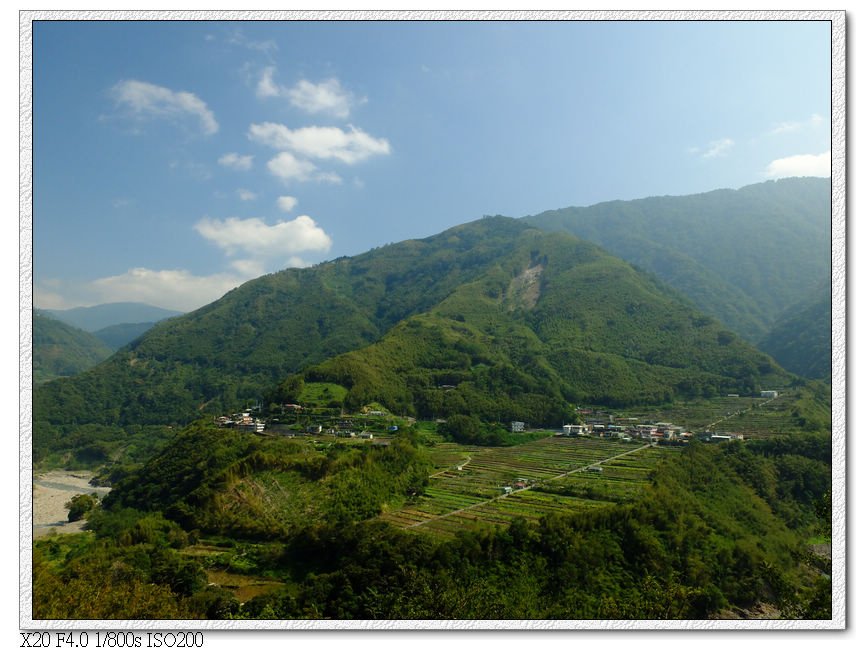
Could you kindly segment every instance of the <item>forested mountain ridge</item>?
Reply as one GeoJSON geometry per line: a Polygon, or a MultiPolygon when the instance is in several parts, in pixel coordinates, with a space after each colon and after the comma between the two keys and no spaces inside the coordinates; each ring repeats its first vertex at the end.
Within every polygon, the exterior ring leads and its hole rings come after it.
{"type": "Polygon", "coordinates": [[[111,349],[93,335],[55,319],[38,311],[33,312],[33,380],[38,384],[60,377],[72,376],[94,366],[111,355],[111,349]]]}
{"type": "Polygon", "coordinates": [[[536,227],[575,234],[654,274],[689,297],[704,312],[715,317],[753,344],[761,340],[783,312],[825,283],[830,271],[830,233],[831,219],[830,180],[826,178],[790,178],[747,186],[737,190],[724,189],[696,195],[654,197],[630,201],[613,201],[586,207],[575,207],[553,210],[523,218],[536,227]]]}
{"type": "MultiPolygon", "coordinates": [[[[380,392],[422,377],[428,398],[440,385],[466,379],[459,413],[481,407],[492,392],[531,395],[534,405],[544,404],[541,421],[551,420],[565,403],[585,400],[613,404],[664,400],[678,394],[712,394],[726,390],[749,391],[783,379],[780,367],[710,319],[682,303],[674,291],[593,245],[569,235],[544,233],[519,219],[485,218],[422,240],[407,241],[305,269],[291,269],[253,280],[197,311],[161,323],[95,369],[73,379],[47,384],[34,394],[34,449],[37,456],[83,425],[122,427],[183,424],[205,413],[218,413],[258,399],[286,376],[327,361],[316,371],[336,382],[356,381],[376,368],[387,373],[386,381],[378,381],[380,392]],[[418,374],[396,363],[388,345],[428,350],[428,359],[414,359],[418,374]],[[353,377],[333,375],[344,361],[339,355],[354,351],[353,377]],[[385,355],[383,364],[363,357],[368,353],[385,355]],[[414,334],[427,331],[426,342],[414,334]]],[[[431,407],[404,393],[390,404],[431,413],[431,407]]],[[[348,400],[362,399],[356,387],[348,400]]]]}
{"type": "Polygon", "coordinates": [[[831,332],[831,289],[827,282],[781,315],[759,346],[774,357],[783,367],[796,374],[813,379],[831,380],[831,355],[832,351],[831,332]]]}
{"type": "Polygon", "coordinates": [[[571,417],[567,404],[591,403],[613,406],[666,402],[676,397],[711,396],[728,392],[750,393],[791,379],[767,355],[761,354],[713,320],[682,303],[665,286],[590,243],[566,235],[527,230],[517,238],[513,252],[473,281],[462,285],[432,309],[402,321],[371,346],[343,354],[305,370],[306,380],[336,383],[348,389],[346,404],[351,410],[376,401],[394,411],[432,418],[458,414],[475,415],[486,421],[526,420],[537,424],[556,425],[571,417]]]}

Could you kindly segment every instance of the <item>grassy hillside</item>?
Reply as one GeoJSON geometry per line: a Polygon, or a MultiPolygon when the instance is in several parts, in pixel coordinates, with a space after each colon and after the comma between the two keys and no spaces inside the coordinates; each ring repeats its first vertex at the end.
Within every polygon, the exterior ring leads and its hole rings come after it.
{"type": "Polygon", "coordinates": [[[60,377],[69,377],[80,373],[98,364],[111,355],[111,349],[93,335],[38,312],[33,313],[33,378],[36,385],[60,377]]]}
{"type": "Polygon", "coordinates": [[[798,178],[761,183],[736,190],[720,190],[698,195],[607,202],[588,207],[558,209],[527,217],[525,221],[542,228],[573,233],[652,273],[689,297],[701,311],[713,316],[750,342],[759,342],[782,312],[822,285],[830,270],[830,179],[798,178]]]}

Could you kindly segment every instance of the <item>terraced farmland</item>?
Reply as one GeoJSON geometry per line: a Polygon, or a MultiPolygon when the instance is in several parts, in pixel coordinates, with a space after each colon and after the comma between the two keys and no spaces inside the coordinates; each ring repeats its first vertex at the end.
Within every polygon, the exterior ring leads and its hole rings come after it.
{"type": "Polygon", "coordinates": [[[508,448],[473,448],[454,445],[438,450],[437,460],[447,458],[453,461],[452,465],[433,474],[424,495],[408,506],[383,514],[382,518],[397,526],[440,535],[450,535],[463,528],[481,525],[507,525],[512,518],[521,516],[534,521],[547,514],[594,507],[629,498],[647,482],[649,474],[660,458],[678,451],[674,449],[659,449],[640,444],[590,438],[551,437],[508,448]]]}

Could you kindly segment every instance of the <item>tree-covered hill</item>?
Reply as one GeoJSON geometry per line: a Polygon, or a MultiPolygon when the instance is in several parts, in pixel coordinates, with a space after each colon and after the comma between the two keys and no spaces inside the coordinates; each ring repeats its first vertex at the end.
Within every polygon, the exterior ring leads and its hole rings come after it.
{"type": "Polygon", "coordinates": [[[831,294],[827,282],[809,296],[789,309],[781,316],[759,346],[772,356],[786,369],[804,377],[831,381],[831,294]]]}
{"type": "Polygon", "coordinates": [[[35,310],[33,317],[33,380],[38,384],[60,377],[72,376],[92,367],[104,360],[111,354],[111,349],[92,334],[71,326],[35,310]]]}
{"type": "Polygon", "coordinates": [[[791,178],[748,186],[735,190],[718,190],[698,195],[655,197],[631,201],[615,201],[584,207],[555,210],[524,218],[531,224],[546,229],[573,233],[654,274],[689,297],[701,311],[713,316],[744,338],[757,344],[785,310],[825,284],[830,268],[830,180],[822,178],[791,178]]]}
{"type": "Polygon", "coordinates": [[[785,381],[779,367],[709,317],[697,312],[679,294],[592,244],[563,233],[544,233],[525,221],[500,217],[480,219],[423,240],[411,240],[304,269],[291,269],[253,280],[195,312],[162,322],[96,368],[73,379],[48,383],[34,394],[34,453],[38,459],[51,450],[67,448],[84,424],[128,430],[137,426],[185,424],[205,413],[217,413],[259,400],[288,376],[299,371],[350,387],[349,406],[377,397],[394,408],[425,414],[472,411],[491,419],[514,417],[544,423],[562,417],[564,405],[587,401],[610,404],[660,402],[677,395],[711,395],[720,391],[747,392],[785,381]],[[454,391],[440,391],[441,384],[458,386],[454,391]]]}
{"type": "Polygon", "coordinates": [[[666,287],[594,245],[563,234],[545,234],[528,228],[515,241],[513,250],[473,281],[460,286],[434,308],[401,322],[377,342],[306,369],[305,380],[338,383],[349,389],[345,404],[352,410],[375,401],[394,411],[430,418],[469,413],[490,421],[524,420],[538,424],[558,424],[571,417],[567,404],[593,403],[616,406],[664,402],[676,397],[710,396],[728,392],[749,393],[790,380],[776,364],[717,323],[679,300],[666,287]]]}

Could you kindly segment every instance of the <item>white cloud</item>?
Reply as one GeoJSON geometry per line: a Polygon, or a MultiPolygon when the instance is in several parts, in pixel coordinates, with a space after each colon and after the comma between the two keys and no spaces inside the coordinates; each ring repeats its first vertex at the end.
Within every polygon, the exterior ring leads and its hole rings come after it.
{"type": "Polygon", "coordinates": [[[267,259],[288,260],[290,256],[308,251],[324,252],[330,249],[332,241],[325,231],[309,216],[303,215],[289,221],[282,221],[272,225],[268,225],[258,218],[242,219],[232,217],[224,220],[204,218],[195,225],[196,230],[204,237],[218,246],[228,255],[233,256],[241,253],[267,259]]]}
{"type": "Polygon", "coordinates": [[[701,154],[701,158],[713,158],[726,155],[730,148],[732,148],[734,144],[733,140],[729,138],[724,138],[710,142],[707,150],[701,154]]]}
{"type": "Polygon", "coordinates": [[[317,168],[314,164],[304,160],[300,160],[288,152],[282,152],[268,162],[268,168],[272,174],[284,180],[294,180],[304,182],[312,179],[317,168]]]}
{"type": "Polygon", "coordinates": [[[218,123],[206,103],[190,92],[176,91],[149,83],[135,80],[125,80],[116,84],[110,91],[118,106],[125,108],[135,119],[160,118],[174,120],[189,117],[198,117],[202,131],[209,135],[216,133],[219,129],[218,123]]]}
{"type": "Polygon", "coordinates": [[[238,197],[243,201],[251,201],[256,199],[257,195],[253,192],[249,190],[241,188],[237,190],[238,197]]]}
{"type": "Polygon", "coordinates": [[[807,176],[813,176],[826,177],[830,176],[831,166],[830,151],[815,155],[807,154],[795,155],[774,160],[768,165],[764,173],[766,177],[773,178],[807,176]]]}
{"type": "Polygon", "coordinates": [[[289,152],[282,152],[268,162],[268,168],[272,174],[285,181],[295,181],[300,182],[315,181],[339,184],[342,180],[340,176],[332,172],[322,172],[311,162],[299,159],[289,152]]]}
{"type": "Polygon", "coordinates": [[[314,114],[321,113],[329,114],[342,119],[347,118],[354,103],[362,103],[366,100],[356,100],[351,93],[342,88],[339,80],[332,78],[316,84],[304,79],[300,81],[286,93],[292,105],[306,112],[314,114]]]}
{"type": "Polygon", "coordinates": [[[266,122],[257,124],[251,124],[249,128],[249,138],[258,143],[280,150],[288,150],[307,157],[321,159],[335,159],[350,165],[363,161],[374,155],[389,155],[391,146],[386,139],[373,137],[362,130],[351,126],[345,131],[337,127],[329,127],[313,126],[292,130],[281,124],[266,122]]]}
{"type": "Polygon", "coordinates": [[[287,213],[292,211],[299,201],[294,197],[285,195],[287,196],[279,196],[277,200],[277,205],[280,210],[287,213]]]}
{"type": "Polygon", "coordinates": [[[223,155],[218,160],[219,164],[225,167],[238,170],[249,170],[252,166],[253,155],[242,155],[232,152],[223,155]]]}
{"type": "Polygon", "coordinates": [[[231,261],[231,267],[233,268],[244,277],[252,278],[259,277],[266,273],[265,267],[260,259],[239,259],[231,261]]]}
{"type": "Polygon", "coordinates": [[[182,311],[192,310],[216,300],[232,289],[255,276],[230,273],[220,273],[204,276],[196,276],[185,270],[153,270],[145,268],[133,268],[123,274],[99,279],[92,282],[84,289],[94,297],[93,303],[130,301],[141,302],[182,311]]]}
{"type": "Polygon", "coordinates": [[[266,98],[279,96],[283,90],[273,82],[273,76],[275,72],[275,67],[267,67],[262,72],[256,88],[256,95],[260,98],[266,98]]]}
{"type": "Polygon", "coordinates": [[[817,128],[821,126],[824,120],[821,115],[814,113],[809,119],[801,121],[790,121],[779,123],[776,125],[769,131],[770,135],[776,135],[801,131],[807,127],[817,128]]]}
{"type": "Polygon", "coordinates": [[[352,93],[343,88],[339,80],[335,78],[325,80],[317,84],[304,79],[300,80],[292,87],[282,86],[275,82],[276,67],[268,66],[263,69],[256,85],[256,95],[262,99],[277,97],[286,98],[291,105],[311,114],[325,114],[344,119],[348,117],[353,106],[366,103],[366,98],[358,98],[352,93]]]}

